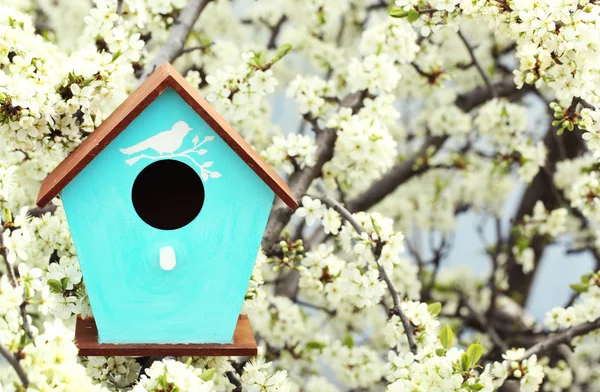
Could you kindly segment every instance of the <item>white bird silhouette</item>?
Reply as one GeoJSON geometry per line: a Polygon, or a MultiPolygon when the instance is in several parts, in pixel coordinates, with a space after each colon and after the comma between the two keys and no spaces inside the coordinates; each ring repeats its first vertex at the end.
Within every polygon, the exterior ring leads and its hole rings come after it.
{"type": "Polygon", "coordinates": [[[173,126],[171,130],[161,132],[139,143],[127,148],[121,149],[119,150],[124,154],[129,155],[144,151],[145,150],[150,148],[157,152],[161,155],[166,153],[173,154],[180,148],[183,143],[183,141],[186,136],[192,129],[185,121],[178,121],[173,126]]]}

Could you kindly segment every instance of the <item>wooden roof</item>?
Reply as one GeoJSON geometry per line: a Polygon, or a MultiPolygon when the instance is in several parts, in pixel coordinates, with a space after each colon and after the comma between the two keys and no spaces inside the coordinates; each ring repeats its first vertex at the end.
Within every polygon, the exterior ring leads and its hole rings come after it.
{"type": "Polygon", "coordinates": [[[36,204],[42,208],[61,192],[68,183],[72,180],[147,107],[164,91],[169,87],[173,88],[184,100],[236,153],[274,192],[290,209],[294,210],[299,206],[288,185],[232,127],[212,108],[193,86],[188,83],[167,61],[161,66],[149,77],[96,129],[43,181],[38,196],[36,204]]]}

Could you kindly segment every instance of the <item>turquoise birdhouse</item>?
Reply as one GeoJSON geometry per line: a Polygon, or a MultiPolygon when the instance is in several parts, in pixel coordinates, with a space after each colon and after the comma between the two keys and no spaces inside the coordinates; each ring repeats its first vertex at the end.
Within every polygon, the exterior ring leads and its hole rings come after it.
{"type": "Polygon", "coordinates": [[[42,182],[37,205],[43,207],[60,193],[75,245],[93,313],[93,319],[77,320],[76,341],[82,355],[249,355],[256,353],[256,345],[248,322],[240,313],[261,240],[275,195],[293,210],[298,206],[288,186],[169,63],[158,69],[64,161],[42,182]]]}

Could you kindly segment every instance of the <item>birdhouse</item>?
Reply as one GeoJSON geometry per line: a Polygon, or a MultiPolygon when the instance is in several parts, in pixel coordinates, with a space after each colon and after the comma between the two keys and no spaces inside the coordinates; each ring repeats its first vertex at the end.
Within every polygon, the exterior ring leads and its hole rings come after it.
{"type": "Polygon", "coordinates": [[[292,210],[298,206],[288,186],[274,171],[171,65],[167,63],[159,68],[43,181],[36,204],[42,208],[60,193],[84,278],[94,318],[77,321],[76,339],[81,355],[256,355],[256,343],[248,321],[240,312],[274,197],[278,196],[292,210]]]}

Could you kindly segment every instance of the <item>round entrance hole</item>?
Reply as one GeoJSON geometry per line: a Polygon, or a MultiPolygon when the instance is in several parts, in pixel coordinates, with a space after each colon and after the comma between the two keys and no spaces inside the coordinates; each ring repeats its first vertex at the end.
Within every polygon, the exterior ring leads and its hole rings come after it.
{"type": "Polygon", "coordinates": [[[155,228],[165,230],[174,230],[185,226],[195,219],[201,210],[205,199],[205,193],[202,181],[194,169],[184,163],[174,160],[160,160],[149,165],[140,172],[134,182],[132,190],[132,200],[134,208],[140,218],[149,225],[155,228]]]}

